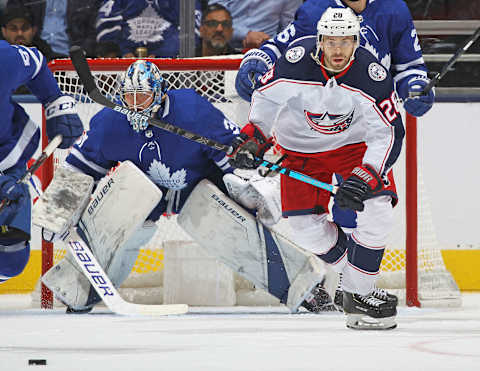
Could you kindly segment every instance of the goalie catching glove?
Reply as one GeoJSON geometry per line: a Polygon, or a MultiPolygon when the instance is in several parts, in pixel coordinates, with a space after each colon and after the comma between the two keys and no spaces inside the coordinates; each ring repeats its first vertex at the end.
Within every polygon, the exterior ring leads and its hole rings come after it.
{"type": "Polygon", "coordinates": [[[232,142],[232,153],[228,155],[230,158],[229,162],[233,167],[243,169],[254,169],[261,165],[264,154],[273,146],[273,138],[267,138],[259,128],[251,123],[249,123],[243,127],[239,135],[232,142]]]}
{"type": "Polygon", "coordinates": [[[352,171],[352,175],[341,184],[335,195],[335,201],[339,207],[351,209],[358,211],[364,211],[364,201],[372,197],[377,192],[383,188],[383,183],[377,172],[369,165],[355,167],[352,171]]]}

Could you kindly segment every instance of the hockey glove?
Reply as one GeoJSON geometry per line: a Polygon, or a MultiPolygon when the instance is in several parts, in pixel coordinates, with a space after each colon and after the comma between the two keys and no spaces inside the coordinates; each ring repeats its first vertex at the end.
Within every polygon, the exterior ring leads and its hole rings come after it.
{"type": "Polygon", "coordinates": [[[383,183],[380,177],[374,169],[368,165],[356,167],[352,170],[352,175],[341,184],[335,196],[335,203],[341,208],[352,209],[358,211],[364,211],[364,201],[372,197],[374,193],[382,189],[383,183]]]}
{"type": "Polygon", "coordinates": [[[57,98],[51,102],[46,104],[45,107],[46,123],[47,135],[50,140],[60,133],[63,137],[63,141],[58,148],[65,149],[71,147],[77,138],[83,134],[83,125],[77,113],[75,100],[68,96],[64,95],[57,98]]]}
{"type": "Polygon", "coordinates": [[[0,197],[1,201],[5,200],[10,203],[8,206],[11,212],[16,212],[22,205],[24,200],[27,199],[28,188],[26,184],[22,183],[17,183],[17,179],[10,175],[0,175],[0,197]]]}
{"type": "Polygon", "coordinates": [[[405,110],[410,114],[414,116],[419,117],[423,115],[430,110],[434,102],[435,96],[433,88],[425,95],[414,96],[414,94],[422,92],[429,82],[429,79],[421,76],[417,76],[408,81],[408,89],[409,97],[405,99],[404,106],[405,110]]]}
{"type": "Polygon", "coordinates": [[[230,159],[229,161],[230,165],[236,168],[247,169],[254,169],[261,165],[264,154],[272,147],[273,143],[272,138],[267,139],[261,130],[256,126],[254,124],[248,123],[241,131],[239,135],[233,140],[231,145],[233,150],[231,154],[229,155],[230,159]]]}
{"type": "Polygon", "coordinates": [[[238,93],[244,100],[250,102],[254,90],[260,85],[259,80],[271,67],[273,63],[269,55],[259,49],[250,49],[245,55],[242,60],[235,82],[235,86],[238,93]]]}

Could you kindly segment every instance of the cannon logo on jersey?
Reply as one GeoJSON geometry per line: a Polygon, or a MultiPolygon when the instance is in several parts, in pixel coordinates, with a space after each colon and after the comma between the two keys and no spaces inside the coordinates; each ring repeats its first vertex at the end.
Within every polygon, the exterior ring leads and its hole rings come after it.
{"type": "Polygon", "coordinates": [[[296,63],[302,59],[305,53],[305,48],[301,46],[299,46],[288,50],[285,54],[285,57],[288,62],[292,63],[296,63]]]}
{"type": "Polygon", "coordinates": [[[319,132],[323,134],[336,134],[344,131],[349,128],[352,122],[354,113],[354,108],[349,113],[345,114],[331,114],[327,112],[318,114],[314,113],[304,110],[305,117],[308,124],[312,129],[319,132]]]}
{"type": "Polygon", "coordinates": [[[381,81],[385,80],[387,76],[387,72],[384,67],[377,63],[373,62],[369,64],[368,69],[369,76],[375,81],[381,81]]]}

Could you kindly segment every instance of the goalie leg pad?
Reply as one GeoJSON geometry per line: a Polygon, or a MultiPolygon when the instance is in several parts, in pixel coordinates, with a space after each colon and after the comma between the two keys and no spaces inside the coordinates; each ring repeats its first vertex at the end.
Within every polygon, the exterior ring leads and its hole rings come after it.
{"type": "Polygon", "coordinates": [[[77,224],[79,219],[88,203],[93,189],[94,181],[91,176],[70,169],[65,167],[59,167],[55,172],[54,178],[41,198],[35,203],[32,213],[32,223],[41,227],[55,234],[60,235],[66,231],[72,226],[77,224]]]}
{"type": "Polygon", "coordinates": [[[203,180],[195,188],[187,200],[177,220],[178,224],[201,246],[211,255],[215,257],[259,288],[265,289],[278,298],[290,308],[292,312],[296,312],[313,287],[322,281],[324,277],[324,270],[321,262],[311,254],[299,248],[286,238],[262,225],[249,213],[220,191],[217,187],[207,180],[203,180]]]}
{"type": "MultiPolygon", "coordinates": [[[[99,183],[90,202],[82,215],[78,224],[78,233],[94,254],[114,285],[118,287],[128,275],[135,261],[141,244],[150,239],[154,232],[153,228],[149,227],[149,235],[143,238],[135,237],[135,232],[143,233],[142,226],[146,218],[162,198],[162,191],[131,162],[127,161],[121,164],[112,175],[104,178],[99,183]]],[[[59,296],[64,303],[76,310],[82,310],[94,304],[91,299],[87,305],[90,289],[87,278],[80,273],[77,277],[80,288],[76,289],[70,284],[67,288],[57,278],[61,278],[59,274],[46,279],[55,293],[60,292],[59,296]],[[88,285],[85,295],[77,294],[88,285]],[[70,289],[75,294],[69,295],[63,293],[70,289]]],[[[61,266],[66,270],[67,265],[61,266]]],[[[71,265],[75,264],[71,258],[71,265]]],[[[76,267],[79,273],[81,268],[76,267]]],[[[70,281],[74,281],[72,277],[70,281]]]]}

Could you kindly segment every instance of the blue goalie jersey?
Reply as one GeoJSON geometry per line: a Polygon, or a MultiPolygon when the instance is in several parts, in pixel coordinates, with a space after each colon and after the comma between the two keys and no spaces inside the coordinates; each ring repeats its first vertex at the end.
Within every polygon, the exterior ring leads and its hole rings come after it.
{"type": "MultiPolygon", "coordinates": [[[[389,70],[394,78],[399,96],[403,99],[407,98],[408,90],[407,83],[413,76],[422,76],[427,77],[427,70],[423,59],[418,37],[408,8],[403,0],[368,0],[366,8],[359,14],[361,23],[360,38],[360,44],[372,54],[389,70]]],[[[346,7],[341,0],[307,0],[297,11],[294,21],[283,31],[277,35],[274,39],[267,42],[261,47],[275,62],[293,41],[308,35],[317,35],[316,25],[321,16],[328,7],[346,7]]]]}
{"type": "MultiPolygon", "coordinates": [[[[208,179],[223,189],[222,177],[224,173],[233,171],[224,152],[219,151],[172,133],[150,126],[144,131],[137,133],[131,127],[126,116],[105,107],[91,119],[90,129],[74,147],[66,160],[68,165],[99,180],[118,162],[129,160],[139,168],[155,183],[159,186],[165,196],[148,218],[155,221],[165,212],[178,213],[195,185],[203,179],[208,179]]],[[[239,128],[203,97],[188,88],[168,91],[163,111],[159,117],[163,121],[217,141],[224,144],[229,145],[239,132],[239,128]]]]}

